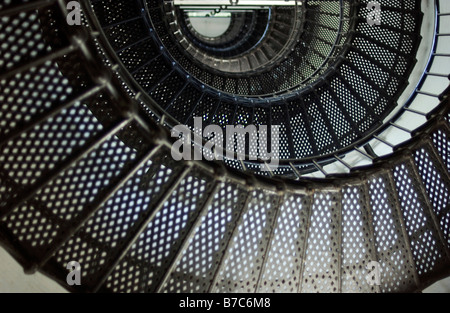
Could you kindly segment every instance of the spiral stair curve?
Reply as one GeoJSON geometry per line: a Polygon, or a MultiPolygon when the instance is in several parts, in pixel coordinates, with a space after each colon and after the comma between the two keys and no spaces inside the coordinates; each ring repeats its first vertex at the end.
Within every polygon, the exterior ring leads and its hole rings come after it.
{"type": "Polygon", "coordinates": [[[80,1],[81,26],[68,24],[68,0],[0,0],[0,243],[28,273],[42,272],[71,292],[227,293],[370,292],[378,293],[419,292],[440,279],[450,276],[450,35],[450,2],[441,0],[381,1],[381,25],[371,25],[366,18],[372,12],[367,0],[326,0],[286,1],[282,4],[240,9],[239,5],[221,6],[210,0],[211,15],[229,17],[229,27],[219,36],[207,37],[195,25],[199,8],[180,5],[180,1],[132,0],[100,0],[80,1]],[[225,130],[227,125],[279,125],[279,165],[271,168],[259,142],[244,147],[245,160],[226,156],[222,161],[190,160],[175,161],[170,150],[176,139],[170,132],[177,125],[184,125],[197,134],[193,118],[201,117],[203,129],[213,124],[225,130]],[[74,261],[81,265],[82,285],[67,284],[67,264],[74,261]],[[371,261],[380,265],[380,284],[370,284],[367,278],[371,261]]]}

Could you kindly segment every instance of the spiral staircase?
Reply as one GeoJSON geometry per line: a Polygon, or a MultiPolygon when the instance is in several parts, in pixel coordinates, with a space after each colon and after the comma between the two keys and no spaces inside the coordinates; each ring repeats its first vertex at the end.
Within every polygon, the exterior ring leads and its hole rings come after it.
{"type": "Polygon", "coordinates": [[[42,272],[71,292],[252,292],[418,292],[440,279],[450,276],[450,108],[449,104],[450,42],[450,3],[446,1],[382,1],[382,25],[369,25],[367,18],[371,11],[366,0],[301,0],[259,7],[217,6],[218,1],[207,1],[211,15],[226,14],[230,24],[221,36],[209,37],[201,33],[192,20],[201,9],[174,1],[138,0],[101,0],[81,1],[81,25],[68,25],[68,0],[0,0],[0,243],[29,273],[42,272]],[[260,142],[246,145],[243,159],[225,157],[223,161],[176,161],[171,157],[172,127],[186,124],[196,135],[204,133],[194,127],[194,117],[201,117],[204,125],[280,125],[279,165],[272,168],[263,155],[260,142]],[[74,261],[81,265],[83,284],[70,286],[66,281],[68,263],[74,261]],[[369,284],[366,279],[371,261],[380,263],[380,285],[369,284]]]}

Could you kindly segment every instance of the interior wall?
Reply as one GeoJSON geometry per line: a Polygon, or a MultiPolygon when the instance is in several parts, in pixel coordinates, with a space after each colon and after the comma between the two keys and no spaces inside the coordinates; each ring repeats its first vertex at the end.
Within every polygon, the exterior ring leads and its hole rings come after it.
{"type": "Polygon", "coordinates": [[[9,254],[4,248],[0,247],[0,293],[67,293],[67,291],[61,286],[42,274],[38,273],[31,275],[26,275],[23,270],[23,269],[9,254]]]}

